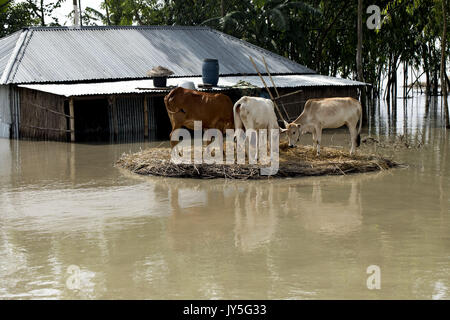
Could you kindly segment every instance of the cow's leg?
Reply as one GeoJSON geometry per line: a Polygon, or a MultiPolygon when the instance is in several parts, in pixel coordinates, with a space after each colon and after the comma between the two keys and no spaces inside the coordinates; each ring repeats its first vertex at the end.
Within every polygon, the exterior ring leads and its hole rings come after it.
{"type": "Polygon", "coordinates": [[[356,147],[356,142],[358,134],[357,132],[356,125],[347,124],[348,128],[349,128],[351,141],[350,155],[353,155],[355,151],[356,147]]]}
{"type": "Polygon", "coordinates": [[[170,143],[171,147],[172,148],[178,144],[180,142],[178,141],[172,141],[172,138],[171,140],[174,131],[183,127],[179,126],[175,126],[172,130],[169,136],[170,143]]]}
{"type": "Polygon", "coordinates": [[[258,157],[258,134],[259,134],[257,129],[255,129],[256,135],[253,135],[253,133],[250,137],[250,144],[249,151],[252,150],[251,152],[255,153],[253,159],[255,163],[257,163],[258,157]]]}
{"type": "Polygon", "coordinates": [[[321,142],[322,128],[320,126],[316,126],[315,128],[316,134],[317,150],[317,156],[320,155],[320,146],[321,142]]]}
{"type": "Polygon", "coordinates": [[[172,141],[171,138],[174,131],[173,129],[169,136],[170,144],[172,149],[176,144],[178,144],[178,141],[172,141]]]}
{"type": "Polygon", "coordinates": [[[316,131],[315,127],[312,131],[313,147],[315,150],[317,147],[317,139],[316,135],[316,131]]]}

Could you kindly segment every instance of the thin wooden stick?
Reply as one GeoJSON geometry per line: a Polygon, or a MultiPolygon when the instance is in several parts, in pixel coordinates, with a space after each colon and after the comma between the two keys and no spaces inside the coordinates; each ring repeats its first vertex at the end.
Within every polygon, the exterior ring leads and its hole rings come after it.
{"type": "Polygon", "coordinates": [[[279,100],[280,99],[288,96],[297,94],[303,92],[303,90],[299,90],[292,92],[282,95],[284,96],[280,96],[276,98],[275,99],[275,100],[279,100]]]}
{"type": "Polygon", "coordinates": [[[70,127],[70,136],[71,142],[75,142],[75,128],[74,109],[74,99],[72,98],[70,98],[69,103],[69,107],[70,119],[69,123],[70,127]]]}
{"type": "Polygon", "coordinates": [[[252,57],[250,55],[249,58],[253,65],[262,82],[265,87],[279,114],[282,120],[285,121],[285,120],[274,98],[266,83],[258,69],[252,57]]]}
{"type": "Polygon", "coordinates": [[[67,118],[71,118],[71,116],[66,114],[49,109],[41,106],[41,105],[31,102],[26,102],[29,104],[35,107],[42,109],[51,113],[57,114],[58,115],[63,116],[67,118]]]}
{"type": "MultiPolygon", "coordinates": [[[[265,60],[264,56],[262,56],[262,60],[265,66],[265,68],[270,79],[277,96],[277,98],[280,98],[280,96],[276,86],[273,79],[271,75],[267,64],[265,60]]],[[[280,100],[281,107],[282,107],[285,114],[288,120],[290,119],[289,115],[282,101],[280,100]]]]}
{"type": "Polygon", "coordinates": [[[268,66],[265,60],[264,56],[262,56],[262,60],[265,66],[265,68],[269,77],[269,78],[271,81],[277,96],[278,97],[280,96],[274,82],[272,77],[271,76],[268,66]]]}
{"type": "MultiPolygon", "coordinates": [[[[271,81],[277,95],[277,98],[275,99],[280,99],[291,95],[297,93],[303,92],[303,90],[300,90],[286,94],[285,93],[282,97],[278,92],[278,91],[277,87],[274,82],[271,73],[270,75],[269,67],[267,64],[266,60],[263,55],[262,59],[266,68],[267,74],[269,75],[270,81],[271,81]]],[[[288,113],[286,108],[285,105],[282,100],[280,100],[281,106],[283,109],[284,113],[286,116],[288,120],[290,120],[289,113],[288,113]]]]}
{"type": "Polygon", "coordinates": [[[21,127],[35,129],[42,130],[57,131],[64,132],[68,132],[66,133],[72,132],[71,130],[61,129],[46,128],[40,127],[29,125],[23,125],[22,123],[21,127]]]}

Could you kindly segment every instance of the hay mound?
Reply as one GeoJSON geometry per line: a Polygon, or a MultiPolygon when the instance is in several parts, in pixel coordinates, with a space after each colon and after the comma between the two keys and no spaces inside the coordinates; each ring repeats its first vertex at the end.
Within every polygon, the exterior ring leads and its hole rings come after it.
{"type": "MultiPolygon", "coordinates": [[[[359,151],[357,155],[350,156],[348,152],[332,148],[322,147],[321,155],[317,157],[312,146],[303,146],[289,149],[286,143],[281,143],[280,148],[280,156],[279,169],[275,177],[288,177],[334,175],[344,175],[354,173],[362,173],[383,170],[400,166],[399,164],[389,159],[373,155],[364,155],[359,151]]],[[[201,164],[175,164],[170,161],[171,149],[167,148],[152,148],[133,154],[125,154],[117,161],[116,166],[127,169],[138,174],[170,177],[211,179],[216,178],[243,179],[263,179],[268,177],[260,175],[260,165],[251,165],[201,164]]]]}
{"type": "Polygon", "coordinates": [[[159,66],[155,67],[147,72],[147,76],[154,77],[166,77],[174,74],[174,72],[166,68],[161,66],[159,66]]]}

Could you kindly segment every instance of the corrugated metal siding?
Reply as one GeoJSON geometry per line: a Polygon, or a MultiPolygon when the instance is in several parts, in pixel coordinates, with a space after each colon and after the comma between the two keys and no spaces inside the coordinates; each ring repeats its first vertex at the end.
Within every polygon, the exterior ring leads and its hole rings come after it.
{"type": "MultiPolygon", "coordinates": [[[[116,111],[118,131],[117,142],[127,142],[140,141],[144,140],[144,97],[125,97],[121,98],[116,98],[116,111]]],[[[112,126],[112,132],[114,129],[112,126]]]]}
{"type": "Polygon", "coordinates": [[[159,65],[167,67],[174,71],[176,76],[200,76],[203,58],[217,58],[220,64],[220,75],[255,74],[254,68],[247,57],[251,56],[255,57],[260,71],[264,70],[264,66],[259,60],[263,55],[274,74],[299,74],[314,73],[314,71],[283,57],[238,39],[206,27],[167,26],[127,27],[106,27],[85,27],[78,29],[61,27],[55,28],[45,28],[39,27],[31,28],[31,36],[24,45],[25,49],[18,58],[13,71],[6,81],[10,83],[54,82],[111,79],[144,78],[148,70],[159,65]]]}
{"type": "Polygon", "coordinates": [[[20,108],[20,96],[18,90],[12,86],[0,85],[0,138],[19,138],[20,108]]]}
{"type": "Polygon", "coordinates": [[[0,85],[0,138],[10,138],[10,129],[12,121],[11,112],[10,90],[10,86],[0,85]]]}
{"type": "Polygon", "coordinates": [[[11,86],[10,89],[10,95],[11,117],[12,122],[11,127],[11,138],[16,139],[20,138],[19,137],[20,127],[20,93],[18,88],[11,86]]]}
{"type": "Polygon", "coordinates": [[[156,141],[157,139],[157,135],[158,123],[156,115],[156,107],[154,102],[154,98],[149,97],[147,98],[148,114],[148,131],[149,129],[148,136],[150,141],[156,141]]]}
{"type": "Polygon", "coordinates": [[[9,138],[10,136],[10,126],[12,121],[10,109],[9,86],[1,85],[0,86],[0,138],[9,138]]]}
{"type": "MultiPolygon", "coordinates": [[[[161,90],[154,87],[152,80],[130,80],[126,81],[91,83],[69,84],[36,84],[18,85],[21,87],[32,89],[68,97],[74,96],[97,95],[122,94],[129,93],[131,94],[168,92],[170,90],[161,90]]],[[[345,79],[313,74],[315,75],[296,75],[272,76],[277,88],[311,87],[315,86],[319,87],[324,86],[361,86],[365,83],[345,79]]],[[[213,91],[229,90],[230,86],[234,86],[238,81],[242,80],[248,82],[252,85],[263,88],[263,84],[258,76],[238,76],[234,77],[220,77],[218,87],[214,87],[213,91]]],[[[167,84],[169,86],[176,86],[183,82],[189,81],[193,82],[197,86],[203,82],[201,77],[193,77],[191,78],[169,78],[167,84]]],[[[272,87],[269,77],[264,77],[266,84],[272,87]]]]}

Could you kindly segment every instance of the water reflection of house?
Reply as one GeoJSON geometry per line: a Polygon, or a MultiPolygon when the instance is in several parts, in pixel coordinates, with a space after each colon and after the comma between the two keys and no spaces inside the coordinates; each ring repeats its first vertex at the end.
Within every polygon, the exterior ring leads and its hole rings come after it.
{"type": "Polygon", "coordinates": [[[307,98],[327,96],[356,96],[359,82],[318,75],[313,70],[273,53],[207,27],[165,26],[131,26],[121,27],[103,26],[78,28],[62,27],[34,27],[26,28],[0,40],[0,137],[27,138],[67,141],[92,141],[97,140],[118,141],[167,139],[170,125],[163,103],[163,97],[169,90],[165,88],[155,88],[152,81],[145,78],[146,72],[158,64],[172,69],[175,74],[168,80],[168,84],[173,86],[185,80],[201,83],[202,59],[207,58],[218,58],[220,65],[220,86],[211,90],[223,91],[235,100],[243,94],[241,90],[230,88],[242,79],[262,89],[263,85],[249,61],[248,56],[254,57],[260,70],[264,70],[264,65],[259,61],[262,55],[269,65],[276,84],[282,94],[302,89],[304,94],[286,105],[291,117],[299,114],[307,98]]]}

